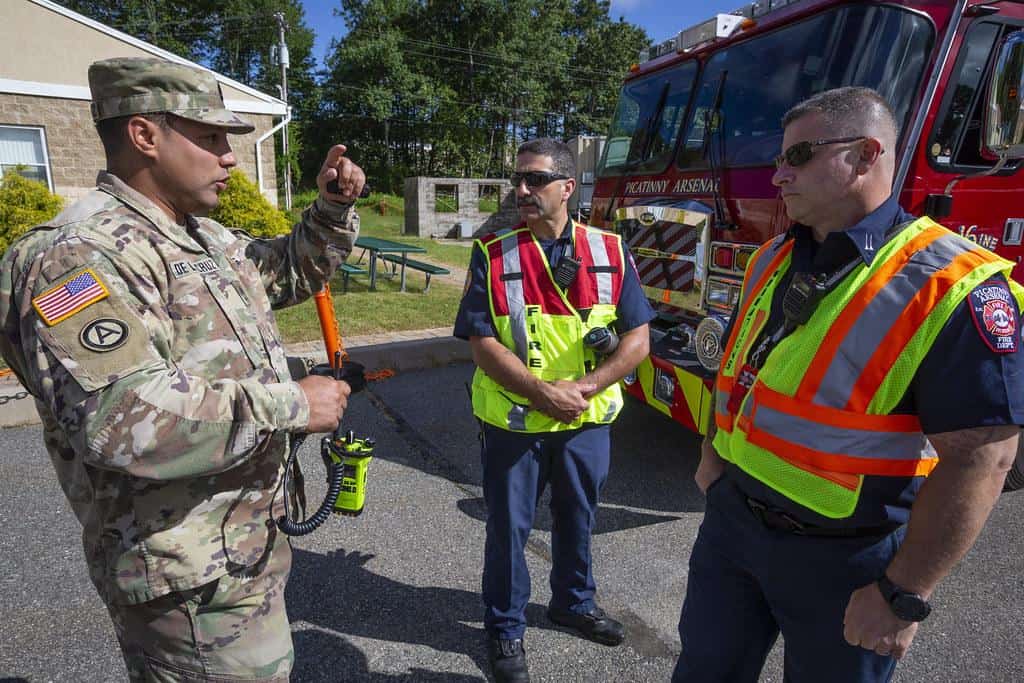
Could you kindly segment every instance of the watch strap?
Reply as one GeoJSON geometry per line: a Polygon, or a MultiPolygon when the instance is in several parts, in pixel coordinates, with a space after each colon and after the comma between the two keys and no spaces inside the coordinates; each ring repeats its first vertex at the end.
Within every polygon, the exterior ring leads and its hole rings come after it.
{"type": "Polygon", "coordinates": [[[897,617],[906,621],[919,622],[924,620],[931,612],[931,604],[918,594],[899,587],[884,574],[877,580],[877,585],[884,599],[897,617]]]}
{"type": "Polygon", "coordinates": [[[877,584],[883,596],[887,603],[891,604],[894,597],[901,589],[884,574],[878,579],[877,584]]]}

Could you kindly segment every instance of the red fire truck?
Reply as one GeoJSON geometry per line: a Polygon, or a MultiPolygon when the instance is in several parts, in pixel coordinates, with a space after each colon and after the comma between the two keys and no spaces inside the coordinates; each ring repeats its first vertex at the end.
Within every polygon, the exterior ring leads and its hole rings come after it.
{"type": "MultiPolygon", "coordinates": [[[[629,393],[691,429],[705,434],[711,415],[711,385],[724,346],[722,336],[736,302],[746,262],[759,244],[788,229],[790,223],[771,178],[782,138],[781,118],[789,108],[814,93],[846,85],[871,86],[891,102],[901,126],[896,182],[901,206],[916,215],[927,214],[982,246],[1020,264],[1024,251],[1024,173],[1018,173],[1024,124],[1018,97],[1024,48],[1024,1],[906,0],[847,2],[836,0],[762,0],[734,13],[718,15],[654,47],[626,78],[597,173],[590,221],[622,234],[635,259],[644,288],[660,314],[652,326],[651,355],[626,381],[629,393]]],[[[1024,267],[1016,267],[1014,277],[1024,282],[1024,267]]]]}

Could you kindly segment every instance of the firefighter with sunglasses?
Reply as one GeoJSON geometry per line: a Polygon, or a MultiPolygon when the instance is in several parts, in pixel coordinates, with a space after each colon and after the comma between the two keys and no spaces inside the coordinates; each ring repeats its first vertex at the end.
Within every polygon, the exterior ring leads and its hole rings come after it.
{"type": "Polygon", "coordinates": [[[529,681],[524,647],[525,609],[530,596],[530,580],[524,551],[541,493],[551,486],[552,539],[551,596],[547,618],[595,642],[614,647],[624,640],[624,626],[597,606],[591,562],[591,538],[599,496],[609,470],[609,429],[624,403],[618,382],[648,354],[648,324],[654,315],[619,236],[572,222],[566,205],[575,188],[575,162],[567,145],[544,138],[526,142],[518,149],[512,182],[522,223],[515,228],[483,236],[474,245],[466,288],[455,325],[454,336],[469,340],[477,367],[472,386],[473,412],[482,425],[483,487],[487,513],[483,582],[484,620],[493,675],[499,683],[529,681]]]}
{"type": "Polygon", "coordinates": [[[683,648],[672,681],[757,681],[767,654],[781,631],[785,645],[785,678],[789,681],[887,681],[933,607],[930,601],[938,585],[974,543],[997,498],[1016,453],[1019,427],[1024,421],[1024,368],[1019,347],[1021,287],[1009,279],[1012,264],[924,217],[916,218],[901,209],[892,190],[898,127],[890,107],[873,89],[850,87],[823,92],[794,107],[784,118],[783,151],[773,180],[794,223],[789,232],[765,244],[750,261],[716,382],[714,423],[704,443],[696,481],[707,496],[706,514],[692,553],[679,629],[683,648]]]}

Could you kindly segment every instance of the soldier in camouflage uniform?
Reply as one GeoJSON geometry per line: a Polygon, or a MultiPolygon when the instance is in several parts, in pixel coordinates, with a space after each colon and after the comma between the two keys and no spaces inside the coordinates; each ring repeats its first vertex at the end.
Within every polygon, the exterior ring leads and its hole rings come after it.
{"type": "Polygon", "coordinates": [[[366,179],[339,144],[330,150],[317,179],[321,194],[288,236],[258,240],[201,216],[214,207],[235,161],[226,134],[251,132],[254,127],[225,109],[218,83],[208,71],[155,59],[114,59],[93,63],[89,72],[94,118],[107,154],[108,171],[99,173],[96,189],[46,225],[34,229],[10,247],[0,264],[0,352],[36,401],[43,422],[46,445],[64,491],[83,528],[83,543],[91,577],[111,614],[132,680],[287,680],[294,657],[283,597],[292,551],[272,521],[281,511],[280,485],[291,433],[329,431],[339,422],[350,388],[323,376],[292,381],[272,310],[301,302],[320,289],[352,249],[359,223],[352,205],[366,179]],[[336,178],[342,194],[328,194],[325,187],[336,178]]]}

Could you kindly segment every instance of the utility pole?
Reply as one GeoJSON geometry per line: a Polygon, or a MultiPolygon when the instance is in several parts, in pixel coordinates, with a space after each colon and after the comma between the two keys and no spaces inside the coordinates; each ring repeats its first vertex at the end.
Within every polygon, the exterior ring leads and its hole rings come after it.
{"type": "MultiPolygon", "coordinates": [[[[275,15],[278,22],[279,30],[279,46],[278,53],[281,72],[281,96],[288,109],[287,71],[289,64],[289,54],[285,39],[285,33],[286,27],[284,14],[278,11],[275,15]]],[[[289,155],[289,137],[288,126],[284,125],[282,129],[282,155],[284,159],[284,173],[285,207],[289,211],[292,207],[291,178],[291,169],[289,155]]]]}

